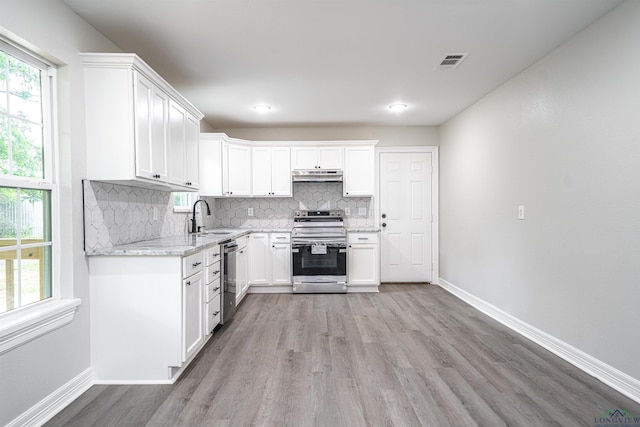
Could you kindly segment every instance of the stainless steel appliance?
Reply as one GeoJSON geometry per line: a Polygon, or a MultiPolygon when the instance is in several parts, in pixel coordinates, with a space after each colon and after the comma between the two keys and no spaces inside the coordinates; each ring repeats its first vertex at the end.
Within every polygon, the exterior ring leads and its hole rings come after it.
{"type": "Polygon", "coordinates": [[[312,169],[310,170],[296,170],[292,171],[292,182],[343,182],[343,174],[342,170],[328,170],[312,169]]]}
{"type": "Polygon", "coordinates": [[[222,324],[229,322],[233,317],[236,311],[236,282],[236,255],[238,248],[236,241],[231,241],[223,245],[222,249],[223,257],[223,272],[222,270],[223,286],[222,313],[222,324]]]}
{"type": "Polygon", "coordinates": [[[317,210],[315,211],[296,211],[294,217],[294,226],[292,232],[292,263],[293,293],[345,293],[347,289],[347,237],[341,210],[317,210]]]}

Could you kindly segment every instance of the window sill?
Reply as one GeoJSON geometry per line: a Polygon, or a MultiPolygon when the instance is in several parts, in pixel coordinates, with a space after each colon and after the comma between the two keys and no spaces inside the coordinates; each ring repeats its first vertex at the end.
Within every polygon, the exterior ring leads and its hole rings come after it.
{"type": "Polygon", "coordinates": [[[43,335],[68,324],[73,320],[77,308],[81,303],[81,299],[63,299],[43,302],[15,313],[10,312],[1,317],[2,321],[0,328],[0,355],[43,335]]]}

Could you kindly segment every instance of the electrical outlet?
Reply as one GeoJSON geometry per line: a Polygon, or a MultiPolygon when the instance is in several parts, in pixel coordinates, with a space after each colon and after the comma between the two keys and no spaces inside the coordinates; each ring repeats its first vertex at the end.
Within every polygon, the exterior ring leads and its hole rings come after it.
{"type": "Polygon", "coordinates": [[[359,208],[358,209],[358,216],[366,216],[367,214],[367,209],[362,207],[361,207],[359,208]]]}
{"type": "Polygon", "coordinates": [[[157,221],[158,219],[158,210],[156,206],[154,206],[153,209],[153,221],[157,221]]]}
{"type": "Polygon", "coordinates": [[[519,205],[518,208],[518,219],[520,220],[524,220],[525,218],[525,206],[523,205],[519,205]]]}
{"type": "Polygon", "coordinates": [[[345,217],[346,216],[350,216],[351,214],[350,209],[349,207],[345,207],[344,210],[345,217]]]}
{"type": "Polygon", "coordinates": [[[249,217],[255,216],[254,215],[254,209],[252,208],[248,208],[247,213],[249,217]]]}

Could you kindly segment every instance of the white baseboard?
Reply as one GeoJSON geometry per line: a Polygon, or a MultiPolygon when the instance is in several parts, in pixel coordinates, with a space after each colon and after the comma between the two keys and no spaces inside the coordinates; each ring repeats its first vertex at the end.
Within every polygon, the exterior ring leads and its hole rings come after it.
{"type": "Polygon", "coordinates": [[[91,368],[88,368],[52,393],[9,423],[6,427],[31,426],[41,426],[70,404],[93,385],[93,373],[91,368]]]}
{"type": "Polygon", "coordinates": [[[439,277],[438,285],[452,294],[521,335],[531,340],[587,373],[640,404],[640,380],[633,377],[570,345],[543,331],[536,328],[458,287],[439,277]]]}
{"type": "Polygon", "coordinates": [[[379,292],[378,285],[348,285],[347,288],[347,293],[377,293],[379,292]]]}

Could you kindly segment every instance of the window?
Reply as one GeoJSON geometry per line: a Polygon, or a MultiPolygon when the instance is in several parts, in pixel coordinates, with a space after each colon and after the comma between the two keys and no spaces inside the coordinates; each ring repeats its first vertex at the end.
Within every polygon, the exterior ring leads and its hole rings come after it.
{"type": "Polygon", "coordinates": [[[21,49],[0,40],[0,315],[53,297],[52,276],[52,202],[54,187],[51,156],[52,134],[51,82],[53,71],[50,66],[21,49]]]}
{"type": "Polygon", "coordinates": [[[198,199],[197,193],[187,192],[175,192],[172,193],[174,208],[174,212],[191,212],[192,206],[194,201],[198,199]]]}

